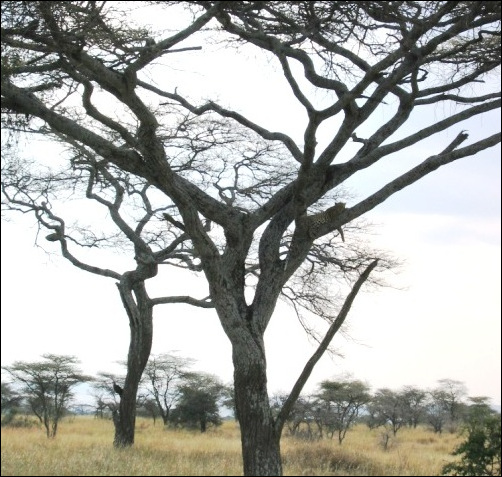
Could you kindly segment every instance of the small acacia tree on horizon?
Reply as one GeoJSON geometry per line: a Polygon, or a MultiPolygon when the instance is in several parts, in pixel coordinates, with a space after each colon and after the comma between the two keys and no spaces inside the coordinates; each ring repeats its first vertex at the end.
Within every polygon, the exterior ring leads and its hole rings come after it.
{"type": "MultiPolygon", "coordinates": [[[[47,240],[59,246],[64,257],[83,270],[115,280],[132,328],[127,371],[115,435],[117,447],[134,443],[135,397],[151,348],[153,307],[173,302],[214,308],[232,347],[236,414],[241,428],[244,475],[282,475],[280,436],[289,414],[313,368],[344,321],[361,286],[390,264],[380,254],[361,247],[353,228],[359,218],[401,190],[443,166],[500,144],[500,132],[470,139],[464,122],[500,108],[500,85],[496,82],[481,83],[500,66],[500,4],[496,2],[146,2],[154,8],[166,8],[165,19],[178,15],[179,25],[154,30],[124,22],[123,4],[98,2],[8,2],[2,2],[2,127],[17,134],[40,134],[66,146],[60,160],[48,161],[49,171],[35,151],[32,163],[22,162],[9,136],[3,148],[2,191],[6,208],[34,213],[41,227],[49,230],[47,240]],[[234,107],[206,98],[204,82],[187,92],[170,67],[181,56],[195,54],[203,42],[205,59],[211,59],[211,42],[252,48],[256,58],[273,62],[303,115],[296,119],[304,125],[300,139],[267,128],[234,107]],[[280,296],[328,321],[328,331],[277,414],[272,412],[268,395],[264,335],[280,296]],[[364,199],[342,202],[344,182],[388,157],[410,153],[417,145],[448,131],[454,135],[430,154],[417,147],[417,165],[386,183],[364,199]],[[148,296],[145,282],[157,276],[159,265],[183,266],[205,277],[209,288],[208,298],[148,296]],[[114,228],[99,230],[74,224],[55,211],[63,194],[80,194],[106,208],[114,228]],[[77,259],[77,246],[96,247],[106,245],[133,252],[135,268],[118,272],[77,259]],[[347,300],[332,301],[329,279],[349,284],[347,300]],[[433,105],[444,106],[440,119],[433,114],[421,121],[413,120],[433,105]]],[[[274,107],[264,100],[262,108],[274,107]]]]}
{"type": "Polygon", "coordinates": [[[145,390],[158,412],[163,421],[164,425],[168,424],[170,412],[181,396],[180,385],[183,379],[187,376],[189,368],[193,364],[193,360],[172,354],[165,353],[151,356],[145,368],[142,383],[145,390]]]}
{"type": "Polygon", "coordinates": [[[338,380],[324,380],[319,384],[316,396],[317,401],[319,425],[325,428],[328,435],[332,438],[336,434],[340,445],[341,445],[349,428],[354,425],[362,409],[370,402],[371,398],[370,389],[369,385],[358,380],[344,379],[338,380]]]}
{"type": "Polygon", "coordinates": [[[13,390],[11,383],[1,382],[1,426],[12,424],[15,417],[18,412],[23,400],[23,396],[21,396],[14,388],[13,390]]]}
{"type": "Polygon", "coordinates": [[[59,421],[63,417],[74,397],[74,389],[77,385],[92,380],[89,376],[84,375],[77,366],[80,360],[73,356],[57,355],[48,353],[42,355],[43,361],[30,362],[16,361],[11,366],[1,366],[12,378],[15,384],[19,386],[22,394],[33,412],[45,429],[48,438],[56,437],[59,421]]]}
{"type": "Polygon", "coordinates": [[[221,401],[225,398],[226,391],[225,387],[217,376],[201,372],[193,372],[186,375],[179,387],[180,396],[170,417],[170,421],[176,426],[185,426],[199,429],[201,433],[206,432],[209,426],[218,426],[222,424],[221,417],[219,411],[221,401]]]}
{"type": "Polygon", "coordinates": [[[112,416],[114,422],[119,419],[120,403],[120,395],[116,392],[115,387],[118,383],[123,382],[124,378],[108,372],[98,372],[97,376],[92,380],[91,385],[92,390],[90,394],[95,400],[95,416],[101,418],[112,416]]]}

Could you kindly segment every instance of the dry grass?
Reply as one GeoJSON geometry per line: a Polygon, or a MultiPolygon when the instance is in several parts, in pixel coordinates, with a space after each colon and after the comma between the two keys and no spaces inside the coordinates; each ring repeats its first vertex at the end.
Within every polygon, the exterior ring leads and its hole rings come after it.
{"type": "MultiPolygon", "coordinates": [[[[118,451],[112,448],[113,428],[111,421],[80,417],[70,421],[62,421],[57,438],[50,441],[39,428],[21,429],[1,428],[1,476],[82,476],[161,476],[231,476],[242,475],[242,468],[238,427],[234,422],[228,421],[219,429],[210,431],[203,435],[197,432],[164,430],[160,424],[154,427],[152,421],[138,420],[135,447],[118,451]]],[[[438,476],[443,465],[451,460],[450,453],[459,442],[459,437],[451,435],[436,436],[428,431],[404,429],[399,431],[396,439],[391,439],[388,450],[384,451],[380,444],[382,430],[369,431],[365,426],[358,426],[348,434],[341,447],[336,440],[311,443],[287,437],[282,438],[282,451],[285,475],[294,476],[302,475],[389,476],[438,476]]]]}
{"type": "Polygon", "coordinates": [[[383,429],[369,430],[366,426],[360,425],[348,433],[346,438],[341,446],[335,441],[321,441],[309,446],[305,443],[287,438],[283,440],[282,450],[285,475],[378,476],[438,476],[444,464],[451,461],[451,453],[460,441],[459,436],[450,434],[439,436],[423,429],[401,429],[395,438],[391,437],[386,451],[381,447],[383,429]]]}

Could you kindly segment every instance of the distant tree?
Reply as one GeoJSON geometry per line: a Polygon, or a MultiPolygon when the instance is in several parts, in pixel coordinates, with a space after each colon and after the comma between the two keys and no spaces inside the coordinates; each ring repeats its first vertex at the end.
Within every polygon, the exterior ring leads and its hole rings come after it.
{"type": "Polygon", "coordinates": [[[424,419],[432,428],[435,433],[441,433],[446,429],[451,432],[455,432],[462,421],[466,418],[465,414],[469,411],[464,399],[467,394],[466,388],[464,384],[458,381],[445,379],[439,381],[440,385],[436,388],[428,391],[424,409],[424,419]]]}
{"type": "Polygon", "coordinates": [[[219,412],[219,402],[224,394],[224,387],[217,377],[204,373],[192,373],[180,387],[180,397],[176,407],[171,413],[170,420],[175,426],[183,426],[200,429],[201,433],[206,432],[208,425],[217,426],[221,425],[221,418],[219,412]]]}
{"type": "MultiPolygon", "coordinates": [[[[318,401],[313,395],[300,395],[294,405],[286,422],[287,429],[291,435],[311,440],[322,438],[323,434],[323,423],[320,417],[321,411],[318,401]]],[[[281,393],[271,396],[271,408],[275,413],[279,413],[281,409],[288,397],[287,394],[281,393]]]]}
{"type": "Polygon", "coordinates": [[[180,385],[182,381],[187,375],[189,368],[193,364],[193,360],[169,354],[151,355],[144,371],[142,381],[144,389],[153,402],[156,403],[158,415],[162,418],[164,425],[168,425],[170,409],[175,405],[180,396],[180,385]]]}
{"type": "Polygon", "coordinates": [[[476,396],[474,397],[468,397],[470,404],[466,406],[466,410],[463,414],[463,425],[464,429],[471,430],[475,429],[476,427],[483,426],[487,417],[493,416],[497,416],[497,412],[490,407],[490,398],[483,396],[476,396]]]}
{"type": "Polygon", "coordinates": [[[458,425],[462,419],[462,412],[464,408],[464,400],[467,396],[467,388],[463,382],[452,379],[440,379],[438,388],[437,399],[441,400],[443,407],[448,413],[448,426],[450,432],[456,432],[458,425]]]}
{"type": "Polygon", "coordinates": [[[231,411],[233,413],[233,417],[237,420],[235,404],[235,396],[234,389],[232,384],[223,384],[222,394],[220,400],[220,409],[227,410],[231,411]]]}
{"type": "Polygon", "coordinates": [[[141,407],[138,410],[138,415],[143,416],[151,417],[153,419],[154,427],[156,424],[157,417],[161,417],[158,406],[155,400],[150,398],[146,398],[142,403],[141,407]]]}
{"type": "Polygon", "coordinates": [[[449,411],[445,403],[447,402],[448,396],[442,391],[438,389],[429,391],[426,399],[425,410],[425,419],[435,433],[441,434],[446,424],[449,420],[449,411]]]}
{"type": "Polygon", "coordinates": [[[332,437],[336,432],[340,446],[345,437],[348,430],[356,421],[362,408],[371,400],[370,389],[368,385],[358,380],[343,380],[341,381],[324,381],[319,385],[319,389],[316,395],[318,400],[318,405],[321,410],[321,417],[328,432],[332,437]]]}
{"type": "Polygon", "coordinates": [[[402,401],[404,417],[409,427],[417,428],[417,425],[423,420],[425,413],[425,405],[427,397],[427,391],[411,386],[406,386],[400,391],[400,396],[402,401]]]}
{"type": "Polygon", "coordinates": [[[471,398],[472,403],[469,407],[463,431],[467,433],[467,439],[455,449],[452,455],[461,457],[460,461],[445,465],[442,470],[442,475],[465,476],[501,476],[501,416],[489,407],[487,398],[483,397],[471,398]]]}
{"type": "Polygon", "coordinates": [[[99,372],[97,376],[92,380],[91,385],[92,390],[91,394],[95,401],[95,416],[101,418],[106,417],[107,414],[112,416],[115,420],[119,410],[120,396],[115,392],[114,385],[118,382],[123,382],[124,378],[111,373],[103,372],[99,372]]]}
{"type": "Polygon", "coordinates": [[[94,411],[94,415],[97,419],[98,418],[104,419],[106,417],[107,411],[109,407],[108,403],[104,400],[102,395],[94,393],[92,393],[92,397],[93,396],[95,400],[95,404],[93,406],[94,411]]]}
{"type": "Polygon", "coordinates": [[[74,396],[73,391],[78,384],[91,380],[89,376],[84,376],[78,367],[79,360],[73,356],[49,354],[43,354],[43,361],[31,362],[16,361],[12,365],[1,367],[13,377],[14,382],[20,385],[21,390],[33,412],[44,426],[48,439],[56,436],[59,421],[63,416],[74,396]]]}
{"type": "Polygon", "coordinates": [[[394,436],[397,434],[398,430],[406,424],[405,411],[404,413],[403,402],[400,393],[386,388],[377,390],[368,405],[371,411],[371,415],[375,421],[375,425],[382,425],[390,428],[394,436]]]}
{"type": "Polygon", "coordinates": [[[360,419],[367,425],[369,429],[375,429],[385,424],[385,419],[379,412],[378,408],[372,404],[371,400],[366,407],[366,412],[364,416],[360,419]]]}
{"type": "Polygon", "coordinates": [[[2,414],[1,423],[2,426],[10,424],[13,420],[18,411],[21,404],[23,400],[23,396],[22,396],[14,389],[12,387],[10,383],[1,382],[1,416],[2,414]]]}

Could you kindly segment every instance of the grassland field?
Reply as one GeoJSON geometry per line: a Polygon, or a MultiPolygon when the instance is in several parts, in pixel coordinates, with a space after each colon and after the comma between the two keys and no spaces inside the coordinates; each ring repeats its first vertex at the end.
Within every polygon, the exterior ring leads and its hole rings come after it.
{"type": "MultiPolygon", "coordinates": [[[[61,421],[56,439],[47,439],[44,432],[38,427],[24,428],[1,428],[1,476],[242,476],[242,467],[239,430],[236,421],[227,421],[220,427],[202,434],[196,431],[165,429],[159,421],[154,427],[153,421],[140,418],[137,422],[135,445],[130,449],[117,450],[112,447],[113,425],[110,420],[82,416],[61,421]]],[[[369,430],[365,425],[359,425],[349,431],[341,446],[335,438],[312,442],[288,436],[286,431],[280,443],[285,476],[438,476],[444,464],[452,461],[451,452],[463,440],[459,435],[447,433],[439,436],[424,428],[401,429],[395,438],[391,437],[387,451],[382,448],[382,429],[369,430]]]]}

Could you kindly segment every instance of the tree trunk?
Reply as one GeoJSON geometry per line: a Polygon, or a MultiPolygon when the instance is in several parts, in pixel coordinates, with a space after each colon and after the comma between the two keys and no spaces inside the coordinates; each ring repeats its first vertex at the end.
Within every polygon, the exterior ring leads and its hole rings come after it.
{"type": "MultiPolygon", "coordinates": [[[[276,419],[272,416],[267,389],[266,358],[263,337],[268,320],[264,317],[253,316],[252,307],[248,307],[241,301],[222,300],[218,312],[225,331],[232,344],[234,371],[234,388],[236,416],[240,424],[244,476],[282,476],[282,464],[280,452],[280,439],[282,430],[291,410],[313,369],[329,345],[333,337],[342,325],[359,290],[379,261],[374,259],[367,267],[357,280],[345,301],[338,315],[331,325],[316,351],[308,361],[276,419]]],[[[270,300],[268,310],[273,312],[272,300],[270,300]]],[[[233,289],[239,289],[238,283],[233,283],[233,289]]],[[[267,312],[267,307],[262,307],[261,313],[267,312]]],[[[227,295],[231,297],[231,289],[227,295]]]]}
{"type": "Polygon", "coordinates": [[[164,426],[167,426],[169,422],[169,415],[167,412],[166,414],[162,414],[161,416],[163,421],[164,426]]]}
{"type": "Polygon", "coordinates": [[[152,308],[143,282],[137,283],[130,287],[128,281],[124,280],[119,286],[124,305],[128,313],[131,333],[127,364],[127,372],[123,390],[118,411],[113,417],[115,428],[114,447],[119,448],[128,447],[134,445],[137,393],[140,381],[151,352],[153,332],[153,317],[152,308]],[[132,299],[132,291],[133,289],[136,300],[132,299]]]}
{"type": "Polygon", "coordinates": [[[233,345],[234,379],[236,413],[240,426],[244,476],[282,476],[282,465],[280,453],[280,436],[276,431],[270,407],[267,389],[266,361],[262,336],[252,336],[251,333],[246,333],[246,338],[233,345]]]}
{"type": "Polygon", "coordinates": [[[139,381],[141,374],[139,374],[139,379],[134,376],[129,376],[130,373],[128,372],[129,381],[126,377],[126,383],[124,387],[123,393],[120,399],[120,403],[118,411],[114,420],[115,428],[114,447],[119,448],[128,447],[134,445],[136,410],[136,398],[139,381]]]}

